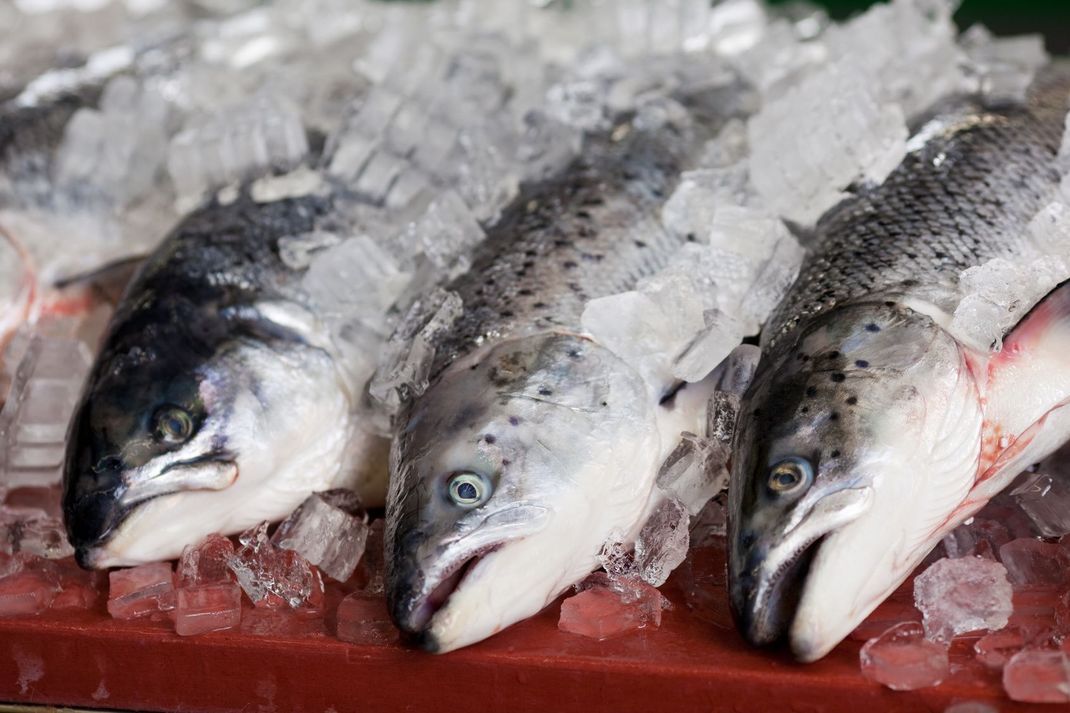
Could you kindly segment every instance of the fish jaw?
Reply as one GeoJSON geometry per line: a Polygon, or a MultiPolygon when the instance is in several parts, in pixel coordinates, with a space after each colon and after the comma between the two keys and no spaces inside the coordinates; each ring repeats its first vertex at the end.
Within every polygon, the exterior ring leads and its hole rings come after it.
{"type": "MultiPolygon", "coordinates": [[[[186,545],[195,544],[210,534],[236,534],[265,520],[276,521],[285,517],[312,492],[332,488],[346,476],[343,467],[354,427],[350,403],[336,382],[330,359],[318,350],[295,349],[283,353],[263,345],[239,349],[209,369],[215,383],[235,379],[239,369],[246,378],[254,368],[256,388],[229,387],[225,406],[206,425],[212,438],[226,441],[226,457],[199,461],[179,451],[116,475],[115,488],[101,490],[80,506],[73,494],[68,503],[68,526],[80,563],[93,568],[135,565],[177,557],[186,545]],[[102,524],[94,534],[86,523],[102,524]],[[172,467],[186,459],[193,461],[181,468],[172,467]]],[[[205,448],[190,442],[190,450],[197,454],[205,448]]]]}

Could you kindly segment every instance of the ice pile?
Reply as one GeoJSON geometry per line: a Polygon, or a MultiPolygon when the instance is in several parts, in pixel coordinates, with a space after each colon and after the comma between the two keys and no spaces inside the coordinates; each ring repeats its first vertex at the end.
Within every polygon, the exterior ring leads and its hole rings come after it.
{"type": "Polygon", "coordinates": [[[173,610],[175,606],[174,574],[171,563],[164,562],[144,565],[128,569],[114,570],[109,575],[109,596],[107,606],[109,614],[115,619],[130,619],[148,616],[157,612],[173,610]]]}

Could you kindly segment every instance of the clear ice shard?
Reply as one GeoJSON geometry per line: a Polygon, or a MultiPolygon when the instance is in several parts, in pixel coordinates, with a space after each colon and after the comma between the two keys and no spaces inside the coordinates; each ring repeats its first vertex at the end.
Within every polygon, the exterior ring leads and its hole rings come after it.
{"type": "Polygon", "coordinates": [[[455,293],[437,289],[422,297],[414,303],[385,346],[379,368],[369,385],[369,392],[388,412],[393,413],[409,398],[423,393],[428,385],[429,373],[434,357],[434,344],[438,335],[449,329],[462,313],[461,298],[455,293]]]}
{"type": "Polygon", "coordinates": [[[895,690],[914,690],[938,685],[950,674],[948,646],[926,639],[922,625],[916,622],[904,622],[893,627],[878,637],[867,641],[859,653],[863,676],[895,690]]]}
{"type": "Polygon", "coordinates": [[[112,571],[109,576],[109,596],[107,607],[109,614],[115,619],[127,619],[143,617],[158,611],[169,610],[174,607],[174,588],[173,575],[170,563],[155,563],[126,569],[112,571]]]}
{"type": "Polygon", "coordinates": [[[558,627],[563,631],[601,640],[615,637],[638,629],[659,627],[666,601],[656,588],[641,581],[625,578],[612,578],[603,573],[595,573],[577,587],[580,592],[562,601],[558,627]]]}
{"type": "Polygon", "coordinates": [[[278,548],[269,541],[266,522],[243,533],[239,538],[241,546],[229,560],[228,565],[244,592],[257,607],[277,608],[288,607],[295,610],[313,612],[321,611],[324,603],[324,588],[319,572],[295,551],[278,548]]]}
{"type": "Polygon", "coordinates": [[[17,370],[9,397],[0,412],[0,491],[22,486],[47,487],[59,482],[64,454],[66,430],[91,362],[91,355],[86,345],[77,339],[36,336],[32,338],[17,370]]]}
{"type": "Polygon", "coordinates": [[[271,540],[278,547],[294,550],[328,576],[339,582],[346,582],[351,577],[364,553],[368,532],[368,519],[355,493],[344,489],[312,494],[281,524],[271,540]]]}
{"type": "Polygon", "coordinates": [[[1040,471],[1030,474],[1011,491],[1011,495],[1019,506],[1029,517],[1041,535],[1053,538],[1070,534],[1070,472],[1047,471],[1043,465],[1040,471]]]}
{"type": "Polygon", "coordinates": [[[997,630],[1005,627],[1012,612],[1012,587],[1007,578],[1007,571],[1002,564],[981,557],[969,556],[956,559],[940,559],[914,579],[915,604],[922,613],[926,637],[937,641],[948,642],[956,635],[977,630],[997,630]]]}
{"type": "Polygon", "coordinates": [[[690,517],[687,507],[674,498],[667,498],[655,509],[641,530],[635,542],[634,559],[639,578],[656,588],[666,582],[671,572],[686,558],[689,542],[689,523],[690,517]]]}

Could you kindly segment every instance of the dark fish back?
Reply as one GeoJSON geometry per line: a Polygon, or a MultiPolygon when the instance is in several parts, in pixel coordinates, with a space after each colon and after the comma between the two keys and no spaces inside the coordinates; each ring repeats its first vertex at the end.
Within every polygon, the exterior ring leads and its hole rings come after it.
{"type": "Polygon", "coordinates": [[[1025,246],[1027,223],[1049,200],[1061,177],[1053,162],[1061,141],[1070,85],[1070,71],[1065,66],[1049,68],[1034,82],[1027,105],[986,109],[966,101],[936,117],[945,127],[916,151],[909,154],[881,185],[845,202],[825,215],[818,225],[816,246],[805,261],[797,281],[768,323],[762,340],[767,347],[775,345],[805,322],[837,306],[873,295],[914,293],[918,287],[955,289],[960,271],[995,258],[1019,255],[1025,246]]]}

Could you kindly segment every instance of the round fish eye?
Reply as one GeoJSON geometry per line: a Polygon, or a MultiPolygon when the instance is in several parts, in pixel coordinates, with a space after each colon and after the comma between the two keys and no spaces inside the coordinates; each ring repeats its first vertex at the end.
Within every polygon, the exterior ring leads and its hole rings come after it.
{"type": "Polygon", "coordinates": [[[456,505],[466,508],[475,508],[485,503],[490,497],[492,490],[491,484],[485,477],[477,473],[465,471],[456,473],[450,476],[447,482],[447,491],[449,499],[456,505]]]}
{"type": "Polygon", "coordinates": [[[809,486],[813,478],[813,467],[806,459],[795,457],[789,457],[775,464],[770,470],[768,486],[771,491],[778,494],[786,494],[795,492],[809,486]]]}
{"type": "Polygon", "coordinates": [[[172,406],[160,409],[155,416],[155,436],[161,442],[171,444],[178,444],[186,442],[193,435],[193,420],[191,415],[182,408],[172,406]]]}

